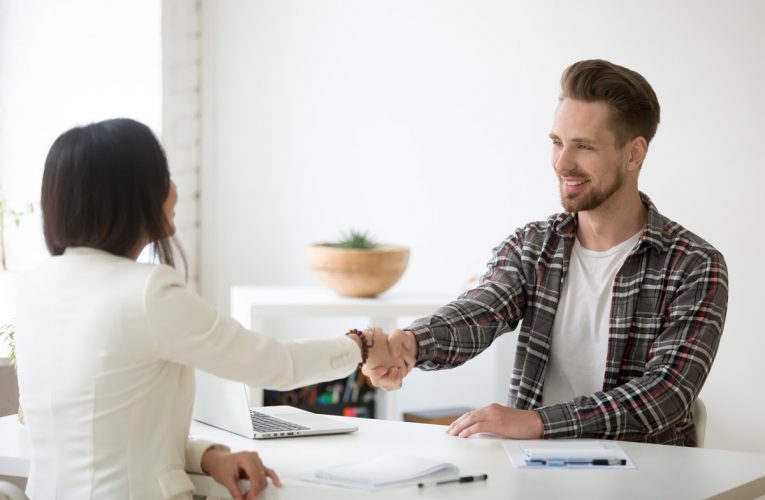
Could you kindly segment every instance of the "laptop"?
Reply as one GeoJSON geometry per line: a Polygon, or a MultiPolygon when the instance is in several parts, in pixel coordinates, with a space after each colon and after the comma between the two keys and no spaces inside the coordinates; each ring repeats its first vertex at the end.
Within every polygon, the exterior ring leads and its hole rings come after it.
{"type": "Polygon", "coordinates": [[[194,420],[252,439],[265,439],[314,435],[348,433],[356,431],[357,427],[338,420],[322,416],[290,406],[266,406],[253,408],[249,407],[246,384],[220,378],[196,369],[196,394],[193,412],[194,420]]]}

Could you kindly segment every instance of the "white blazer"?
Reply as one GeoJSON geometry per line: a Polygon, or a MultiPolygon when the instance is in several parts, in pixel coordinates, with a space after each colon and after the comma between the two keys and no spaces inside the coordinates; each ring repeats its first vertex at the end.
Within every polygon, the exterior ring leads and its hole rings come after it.
{"type": "Polygon", "coordinates": [[[194,395],[194,368],[263,388],[284,389],[347,376],[362,359],[355,341],[344,338],[283,342],[249,331],[185,288],[183,276],[168,266],[143,264],[94,249],[74,248],[50,259],[20,282],[17,316],[17,362],[21,400],[32,444],[32,460],[27,492],[32,499],[190,498],[194,489],[185,471],[201,472],[201,455],[213,444],[188,438],[194,395]]]}

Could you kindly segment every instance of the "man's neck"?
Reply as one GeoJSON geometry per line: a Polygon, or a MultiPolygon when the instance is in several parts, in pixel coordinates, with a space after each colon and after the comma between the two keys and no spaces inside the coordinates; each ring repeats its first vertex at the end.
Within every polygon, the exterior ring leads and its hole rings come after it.
{"type": "Polygon", "coordinates": [[[605,251],[626,240],[638,232],[646,225],[647,209],[643,204],[638,191],[634,190],[623,194],[617,193],[596,209],[578,213],[577,237],[581,245],[587,249],[597,251],[605,251]]]}

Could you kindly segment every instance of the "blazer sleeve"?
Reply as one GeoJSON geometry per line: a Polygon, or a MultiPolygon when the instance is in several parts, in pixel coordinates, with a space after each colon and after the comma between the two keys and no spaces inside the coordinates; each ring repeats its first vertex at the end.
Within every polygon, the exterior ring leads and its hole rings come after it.
{"type": "Polygon", "coordinates": [[[241,381],[258,387],[283,390],[347,376],[356,368],[361,359],[359,348],[353,340],[344,337],[291,341],[282,341],[245,329],[232,318],[217,311],[214,307],[186,288],[181,276],[169,266],[156,266],[147,280],[144,295],[144,305],[150,328],[149,336],[158,357],[189,366],[226,378],[241,381]]]}
{"type": "Polygon", "coordinates": [[[185,471],[200,474],[205,474],[201,466],[202,455],[210,448],[215,448],[221,450],[230,452],[230,448],[224,445],[216,443],[203,439],[191,436],[189,436],[186,442],[185,453],[185,462],[186,464],[185,471]]]}

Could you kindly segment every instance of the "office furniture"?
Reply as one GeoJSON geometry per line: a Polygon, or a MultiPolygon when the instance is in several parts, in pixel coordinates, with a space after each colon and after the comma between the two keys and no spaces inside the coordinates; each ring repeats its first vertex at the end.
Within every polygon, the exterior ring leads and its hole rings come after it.
{"type": "Polygon", "coordinates": [[[475,408],[461,407],[455,408],[443,408],[423,410],[403,412],[402,416],[404,422],[424,423],[442,425],[449,425],[461,416],[466,413],[473,410],[475,408]]]}
{"type": "MultiPolygon", "coordinates": [[[[765,454],[700,448],[690,448],[627,442],[620,443],[636,465],[636,469],[578,470],[554,469],[514,469],[498,439],[482,436],[463,439],[446,435],[443,426],[368,419],[350,419],[360,430],[352,434],[269,440],[251,440],[196,422],[192,422],[192,433],[229,445],[234,450],[256,450],[266,465],[275,469],[285,483],[282,490],[269,486],[260,498],[267,500],[384,499],[476,499],[518,498],[657,499],[700,498],[731,499],[754,498],[765,494],[765,454]],[[472,484],[454,484],[429,488],[405,487],[373,493],[314,484],[302,481],[298,477],[321,467],[365,460],[388,453],[403,453],[455,463],[463,474],[489,474],[488,481],[472,484]]],[[[0,417],[0,476],[11,470],[22,476],[28,473],[29,446],[26,431],[14,416],[0,417]]],[[[206,476],[194,476],[191,480],[207,494],[225,496],[225,489],[206,476]]]]}
{"type": "Polygon", "coordinates": [[[13,484],[12,483],[0,480],[0,500],[29,500],[23,490],[13,484]]]}
{"type": "MultiPolygon", "coordinates": [[[[364,325],[368,324],[380,327],[387,332],[398,327],[407,326],[398,323],[402,317],[417,317],[429,315],[439,307],[454,299],[457,294],[411,293],[389,293],[376,298],[357,298],[341,297],[326,289],[317,287],[257,286],[235,286],[231,288],[231,315],[245,327],[259,332],[269,334],[263,327],[264,320],[271,319],[286,320],[296,318],[317,318],[360,317],[365,319],[364,325]]],[[[380,390],[376,400],[377,417],[395,420],[399,419],[395,392],[386,393],[380,390]]],[[[254,387],[250,392],[250,401],[252,406],[261,406],[263,402],[263,391],[254,387]]]]}
{"type": "Polygon", "coordinates": [[[263,391],[263,402],[265,406],[278,405],[287,405],[315,412],[332,415],[372,418],[375,416],[375,400],[378,391],[364,375],[358,369],[349,376],[341,379],[319,383],[297,389],[286,391],[279,391],[267,390],[263,391]]]}
{"type": "Polygon", "coordinates": [[[697,397],[692,406],[692,413],[696,430],[697,446],[704,447],[707,418],[707,412],[706,407],[701,398],[697,397]]]}
{"type": "Polygon", "coordinates": [[[15,414],[18,408],[19,397],[16,373],[8,358],[0,358],[0,416],[15,414]]]}

